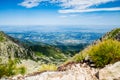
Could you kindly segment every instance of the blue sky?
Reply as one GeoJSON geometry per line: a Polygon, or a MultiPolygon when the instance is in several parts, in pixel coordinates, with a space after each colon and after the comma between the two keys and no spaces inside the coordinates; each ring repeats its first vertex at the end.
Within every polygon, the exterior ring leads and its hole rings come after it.
{"type": "Polygon", "coordinates": [[[120,0],[0,0],[0,25],[120,25],[120,0]]]}

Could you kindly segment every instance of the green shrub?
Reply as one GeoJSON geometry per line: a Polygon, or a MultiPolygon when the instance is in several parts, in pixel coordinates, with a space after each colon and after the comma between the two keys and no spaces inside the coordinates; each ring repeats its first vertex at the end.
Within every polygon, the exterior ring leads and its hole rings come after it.
{"type": "Polygon", "coordinates": [[[104,67],[105,65],[113,63],[120,60],[120,42],[119,42],[115,40],[108,40],[104,41],[99,43],[100,44],[95,45],[92,47],[91,48],[88,53],[91,57],[91,58],[95,63],[97,67],[104,67]]]}
{"type": "Polygon", "coordinates": [[[23,75],[26,73],[26,67],[24,66],[20,66],[18,69],[18,73],[19,73],[23,75]]]}
{"type": "Polygon", "coordinates": [[[75,55],[71,60],[72,61],[76,62],[80,62],[82,60],[87,56],[90,56],[90,59],[94,61],[97,68],[98,67],[104,67],[105,65],[114,63],[118,61],[120,61],[120,42],[116,40],[114,40],[108,39],[110,40],[106,40],[98,43],[98,44],[90,46],[89,47],[85,49],[81,52],[80,53],[75,55]]]}
{"type": "Polygon", "coordinates": [[[45,71],[53,71],[57,70],[57,66],[53,64],[42,64],[39,69],[40,72],[45,71]]]}
{"type": "Polygon", "coordinates": [[[16,61],[14,61],[10,59],[9,58],[8,62],[4,63],[1,63],[0,66],[0,77],[5,76],[9,76],[17,74],[16,73],[16,61]]]}
{"type": "Polygon", "coordinates": [[[0,40],[2,43],[5,39],[1,34],[0,36],[0,40]]]}
{"type": "Polygon", "coordinates": [[[0,64],[0,79],[3,75],[4,77],[5,71],[5,67],[7,66],[3,65],[0,64]]]}
{"type": "Polygon", "coordinates": [[[7,77],[12,76],[18,74],[25,74],[26,70],[26,68],[22,66],[23,67],[17,67],[17,62],[18,62],[16,58],[15,60],[9,59],[8,62],[4,63],[3,64],[1,60],[0,65],[0,78],[4,76],[9,76],[7,77]]]}
{"type": "Polygon", "coordinates": [[[9,76],[14,75],[18,72],[16,72],[17,66],[16,67],[17,62],[15,60],[9,59],[8,63],[6,65],[6,76],[9,76]]]}
{"type": "Polygon", "coordinates": [[[76,62],[79,62],[84,59],[83,54],[82,56],[82,52],[81,54],[76,54],[73,58],[72,60],[76,62]]]}

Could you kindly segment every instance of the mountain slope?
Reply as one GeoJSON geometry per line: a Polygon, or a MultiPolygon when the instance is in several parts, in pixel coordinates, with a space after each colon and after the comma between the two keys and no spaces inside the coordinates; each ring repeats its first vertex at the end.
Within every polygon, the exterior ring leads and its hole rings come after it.
{"type": "Polygon", "coordinates": [[[63,62],[67,59],[66,55],[64,53],[63,54],[61,50],[55,47],[48,45],[42,45],[38,44],[40,45],[33,45],[29,47],[33,52],[34,50],[35,55],[38,57],[38,61],[40,61],[44,63],[48,63],[59,64],[63,62]]]}
{"type": "MultiPolygon", "coordinates": [[[[41,64],[45,63],[45,64],[47,63],[60,64],[66,60],[67,59],[66,54],[65,56],[63,52],[62,54],[62,51],[55,47],[49,45],[39,44],[38,45],[33,43],[25,42],[21,42],[16,39],[9,36],[4,33],[5,32],[0,31],[0,59],[1,57],[3,61],[7,61],[5,60],[9,58],[14,58],[12,59],[18,58],[18,59],[23,61],[25,58],[25,60],[28,59],[33,61],[33,64],[35,60],[36,61],[40,63],[41,64]]],[[[30,62],[31,64],[31,61],[30,62]]]]}
{"type": "Polygon", "coordinates": [[[32,76],[30,75],[23,77],[24,76],[19,77],[15,77],[16,79],[14,80],[18,80],[18,78],[22,80],[29,80],[33,79],[44,80],[76,80],[119,80],[120,78],[120,73],[119,75],[120,69],[120,46],[119,37],[117,37],[115,36],[118,36],[119,32],[116,28],[115,31],[115,32],[117,31],[118,32],[114,34],[115,37],[109,38],[105,38],[108,37],[111,33],[110,31],[109,34],[107,34],[102,38],[100,40],[94,41],[96,42],[92,44],[86,48],[81,52],[73,57],[73,58],[69,60],[69,63],[65,64],[62,66],[58,67],[58,71],[54,71],[54,72],[49,71],[42,73],[33,73],[32,76]],[[100,68],[94,68],[89,66],[91,65],[88,65],[92,63],[93,63],[97,64],[97,67],[101,67],[100,68]],[[107,65],[110,64],[111,64],[112,62],[112,65],[107,65]],[[102,66],[103,68],[101,69],[102,66]],[[107,66],[105,67],[103,66],[107,66]]]}
{"type": "Polygon", "coordinates": [[[11,37],[6,35],[4,32],[0,31],[0,57],[3,58],[13,58],[28,59],[35,59],[34,53],[26,48],[17,40],[11,37]]]}
{"type": "Polygon", "coordinates": [[[66,63],[71,62],[87,62],[88,65],[92,66],[91,63],[93,64],[94,62],[96,68],[97,67],[103,67],[108,64],[118,62],[116,61],[120,61],[120,41],[119,43],[120,37],[120,28],[116,28],[118,29],[115,29],[111,31],[106,34],[100,39],[96,41],[92,44],[87,47],[82,51],[78,54],[77,54],[66,62],[66,63]]]}
{"type": "Polygon", "coordinates": [[[120,41],[120,28],[115,28],[117,29],[114,29],[111,31],[107,33],[103,36],[103,39],[114,39],[120,41]]]}

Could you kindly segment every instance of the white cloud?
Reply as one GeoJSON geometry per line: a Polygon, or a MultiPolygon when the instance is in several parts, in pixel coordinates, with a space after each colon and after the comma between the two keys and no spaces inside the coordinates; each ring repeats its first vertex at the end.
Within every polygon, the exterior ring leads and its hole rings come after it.
{"type": "Polygon", "coordinates": [[[92,6],[101,4],[113,1],[116,1],[114,0],[60,0],[58,1],[62,3],[61,6],[65,8],[79,9],[84,9],[88,8],[92,6]]]}
{"type": "Polygon", "coordinates": [[[119,7],[115,8],[94,8],[92,9],[89,7],[94,6],[95,6],[106,3],[115,1],[117,0],[24,0],[23,2],[19,4],[19,5],[23,6],[27,8],[30,8],[38,6],[41,2],[45,2],[46,1],[50,3],[59,3],[59,7],[60,5],[62,9],[57,12],[63,13],[67,13],[82,12],[86,12],[101,11],[111,11],[120,10],[119,7]]]}
{"type": "Polygon", "coordinates": [[[116,7],[112,8],[99,8],[87,9],[81,9],[83,10],[79,9],[74,9],[62,10],[57,11],[60,13],[74,13],[85,12],[89,12],[102,11],[116,11],[120,10],[120,7],[116,7]]]}
{"type": "Polygon", "coordinates": [[[24,0],[23,2],[18,4],[19,5],[24,6],[22,7],[30,8],[38,6],[41,2],[45,2],[46,1],[51,3],[55,3],[55,0],[24,0]]]}
{"type": "Polygon", "coordinates": [[[42,0],[23,0],[25,1],[17,5],[25,6],[23,7],[30,8],[38,6],[41,1],[42,0]]]}
{"type": "Polygon", "coordinates": [[[104,3],[111,2],[112,1],[116,1],[114,0],[24,0],[23,2],[18,5],[20,5],[25,7],[30,8],[37,6],[42,2],[46,2],[45,1],[52,3],[60,3],[59,7],[60,6],[64,8],[70,8],[74,9],[72,8],[77,9],[84,9],[94,5],[98,5],[104,3]]]}

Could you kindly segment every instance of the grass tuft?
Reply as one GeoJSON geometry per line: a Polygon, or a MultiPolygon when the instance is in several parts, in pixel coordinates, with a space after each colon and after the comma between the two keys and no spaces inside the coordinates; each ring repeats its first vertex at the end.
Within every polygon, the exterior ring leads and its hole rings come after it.
{"type": "Polygon", "coordinates": [[[9,58],[8,62],[4,63],[3,64],[1,59],[0,64],[0,78],[6,76],[8,77],[19,74],[25,74],[26,72],[26,68],[24,67],[25,66],[17,67],[17,62],[19,61],[10,59],[9,58]]]}
{"type": "Polygon", "coordinates": [[[98,43],[98,44],[90,46],[78,54],[77,54],[70,60],[75,62],[79,62],[84,59],[86,58],[84,57],[90,56],[90,59],[95,62],[96,67],[104,67],[105,65],[114,63],[118,61],[120,61],[120,42],[116,40],[109,39],[104,41],[98,43]]]}
{"type": "Polygon", "coordinates": [[[56,71],[57,70],[57,66],[53,64],[42,64],[39,69],[40,72],[47,71],[56,71]]]}

